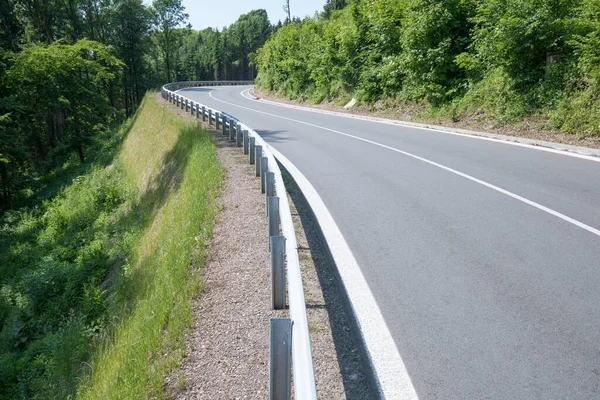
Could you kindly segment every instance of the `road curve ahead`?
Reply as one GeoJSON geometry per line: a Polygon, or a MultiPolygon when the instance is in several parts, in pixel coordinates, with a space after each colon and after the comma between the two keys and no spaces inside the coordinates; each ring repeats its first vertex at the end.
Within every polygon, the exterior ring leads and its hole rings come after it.
{"type": "Polygon", "coordinates": [[[249,87],[190,88],[182,91],[185,96],[231,114],[256,130],[265,140],[295,164],[317,190],[348,243],[371,290],[403,362],[415,392],[419,399],[600,399],[600,162],[490,141],[427,130],[383,124],[282,107],[243,97],[241,92],[249,87]]]}

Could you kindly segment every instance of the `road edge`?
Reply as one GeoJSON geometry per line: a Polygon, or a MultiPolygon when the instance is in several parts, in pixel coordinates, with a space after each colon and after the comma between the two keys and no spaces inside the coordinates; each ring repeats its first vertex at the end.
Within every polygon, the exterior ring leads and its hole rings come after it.
{"type": "Polygon", "coordinates": [[[491,141],[539,150],[574,157],[600,162],[600,149],[572,145],[533,139],[524,138],[499,134],[455,128],[431,124],[418,123],[384,118],[345,113],[283,103],[270,100],[260,99],[250,93],[251,87],[242,91],[240,94],[248,99],[282,107],[340,117],[413,128],[449,134],[483,140],[491,141]]]}
{"type": "Polygon", "coordinates": [[[338,227],[321,198],[305,176],[296,168],[294,164],[273,147],[269,146],[271,152],[288,172],[297,184],[309,205],[329,250],[347,299],[351,316],[355,321],[358,328],[360,339],[364,348],[365,358],[375,375],[372,380],[376,390],[382,398],[396,399],[419,400],[415,389],[394,341],[369,287],[352,252],[338,227]]]}

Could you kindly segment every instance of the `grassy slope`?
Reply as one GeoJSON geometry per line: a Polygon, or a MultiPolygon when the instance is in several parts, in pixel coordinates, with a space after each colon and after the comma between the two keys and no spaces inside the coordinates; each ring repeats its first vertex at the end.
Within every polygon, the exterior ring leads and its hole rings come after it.
{"type": "Polygon", "coordinates": [[[87,163],[77,168],[69,162],[55,172],[47,187],[32,196],[28,207],[8,212],[0,218],[0,398],[125,398],[162,397],[163,374],[181,360],[184,328],[191,322],[190,300],[199,291],[205,241],[211,234],[216,199],[223,176],[215,155],[213,142],[207,133],[175,116],[159,105],[155,95],[148,95],[133,120],[123,125],[120,131],[108,132],[99,138],[87,163]]]}
{"type": "Polygon", "coordinates": [[[153,95],[145,99],[139,116],[124,145],[119,158],[126,172],[138,189],[139,197],[137,205],[141,210],[139,223],[147,226],[140,238],[134,255],[124,272],[119,289],[115,293],[111,312],[120,319],[113,338],[92,358],[92,372],[82,384],[79,393],[80,398],[140,398],[150,394],[160,397],[165,371],[177,364],[183,351],[183,330],[191,321],[190,300],[199,289],[200,281],[197,273],[203,262],[202,253],[195,245],[201,248],[211,232],[215,209],[214,200],[222,178],[222,173],[216,160],[213,143],[209,135],[175,117],[158,105],[153,95]]]}

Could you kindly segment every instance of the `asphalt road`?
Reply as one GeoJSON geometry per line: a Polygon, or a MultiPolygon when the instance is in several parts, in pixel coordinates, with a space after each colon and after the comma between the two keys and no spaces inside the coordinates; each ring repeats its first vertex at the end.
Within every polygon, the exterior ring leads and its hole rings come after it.
{"type": "Polygon", "coordinates": [[[600,231],[600,163],[549,152],[432,131],[369,122],[275,106],[243,98],[241,86],[183,90],[185,96],[231,114],[247,124],[296,165],[320,194],[353,252],[382,313],[420,399],[600,399],[600,231]]]}

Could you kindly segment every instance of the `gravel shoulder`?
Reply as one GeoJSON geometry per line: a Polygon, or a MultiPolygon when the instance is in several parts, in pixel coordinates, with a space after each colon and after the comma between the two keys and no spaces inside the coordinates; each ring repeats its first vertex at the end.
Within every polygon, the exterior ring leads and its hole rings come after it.
{"type": "Polygon", "coordinates": [[[262,91],[254,87],[251,92],[255,96],[262,99],[283,103],[324,110],[364,116],[385,118],[395,120],[416,123],[433,124],[450,128],[471,130],[528,139],[544,141],[596,149],[600,149],[600,137],[592,137],[580,138],[575,135],[544,129],[548,121],[543,121],[538,117],[531,117],[518,124],[497,126],[484,120],[479,120],[477,116],[469,118],[463,118],[456,122],[452,122],[450,118],[443,120],[439,118],[427,118],[418,116],[423,113],[423,108],[416,105],[406,105],[394,108],[387,108],[380,102],[373,105],[360,105],[347,109],[332,102],[327,102],[316,104],[307,101],[301,102],[262,91]]]}
{"type": "MultiPolygon", "coordinates": [[[[194,305],[194,323],[186,338],[186,354],[182,365],[165,380],[165,394],[176,399],[251,399],[268,397],[269,353],[269,319],[275,317],[289,317],[288,310],[271,310],[271,301],[268,242],[264,198],[260,191],[260,182],[243,152],[218,132],[205,125],[204,128],[213,134],[218,158],[225,172],[220,211],[203,273],[204,286],[194,305]]],[[[359,351],[355,345],[351,322],[345,315],[339,291],[326,256],[308,216],[307,206],[302,204],[296,209],[294,205],[299,198],[297,192],[291,199],[293,216],[295,223],[306,298],[318,396],[322,399],[370,398],[368,382],[359,351]]],[[[190,115],[161,99],[162,103],[184,118],[197,120],[190,115]]],[[[287,178],[286,185],[294,183],[287,178]]]]}

